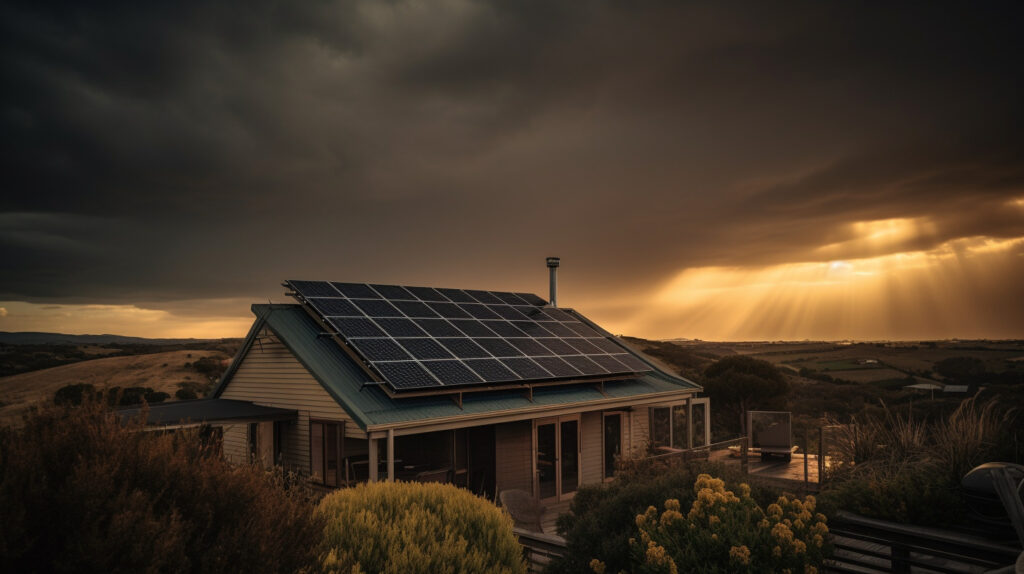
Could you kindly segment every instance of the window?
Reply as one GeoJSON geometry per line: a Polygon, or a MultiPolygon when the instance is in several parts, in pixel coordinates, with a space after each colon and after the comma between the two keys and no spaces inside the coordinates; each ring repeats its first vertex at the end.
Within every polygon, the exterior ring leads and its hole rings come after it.
{"type": "Polygon", "coordinates": [[[650,410],[650,438],[651,446],[655,447],[662,446],[668,446],[672,444],[671,435],[670,412],[670,407],[652,407],[650,410]]]}
{"type": "MultiPolygon", "coordinates": [[[[689,439],[688,408],[686,403],[669,406],[650,407],[650,442],[652,447],[669,447],[679,449],[690,449],[689,439]]],[[[700,429],[699,433],[703,433],[703,412],[694,409],[695,430],[700,429]]],[[[692,446],[699,446],[696,440],[692,446]]]]}
{"type": "Polygon", "coordinates": [[[339,462],[342,458],[341,448],[344,426],[332,422],[310,421],[310,443],[311,453],[310,460],[311,466],[310,473],[313,481],[329,486],[339,486],[339,477],[339,462]]]}

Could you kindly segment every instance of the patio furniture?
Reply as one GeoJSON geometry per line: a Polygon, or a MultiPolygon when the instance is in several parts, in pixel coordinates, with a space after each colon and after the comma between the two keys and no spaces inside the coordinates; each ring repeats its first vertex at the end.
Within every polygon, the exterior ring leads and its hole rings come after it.
{"type": "Polygon", "coordinates": [[[533,498],[531,494],[519,489],[508,489],[500,492],[499,497],[501,504],[509,513],[512,517],[516,526],[537,532],[543,533],[541,521],[545,508],[539,501],[533,498]]]}
{"type": "Polygon", "coordinates": [[[427,483],[431,482],[444,483],[450,482],[450,467],[441,468],[421,471],[416,474],[413,479],[415,482],[427,483]]]}

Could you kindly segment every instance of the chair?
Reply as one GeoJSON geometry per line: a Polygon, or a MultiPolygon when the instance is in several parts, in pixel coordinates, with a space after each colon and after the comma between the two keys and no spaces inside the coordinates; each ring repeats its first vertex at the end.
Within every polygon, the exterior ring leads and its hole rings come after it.
{"type": "Polygon", "coordinates": [[[450,482],[449,478],[450,468],[446,467],[445,468],[435,469],[418,472],[413,479],[416,482],[427,483],[431,482],[442,483],[450,482]]]}
{"type": "Polygon", "coordinates": [[[508,489],[500,492],[499,497],[501,504],[509,513],[517,526],[533,531],[543,533],[543,528],[541,524],[542,517],[546,508],[530,494],[525,491],[517,489],[508,489]]]}

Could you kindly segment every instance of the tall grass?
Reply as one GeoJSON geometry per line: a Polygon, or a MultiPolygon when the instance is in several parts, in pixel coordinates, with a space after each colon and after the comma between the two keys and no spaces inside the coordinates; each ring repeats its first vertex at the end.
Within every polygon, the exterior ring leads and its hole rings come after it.
{"type": "Polygon", "coordinates": [[[992,399],[981,401],[974,397],[965,400],[948,417],[929,420],[896,414],[883,406],[883,416],[856,418],[850,425],[836,425],[830,440],[831,467],[827,490],[823,492],[822,500],[826,507],[849,510],[871,516],[904,522],[941,524],[961,522],[966,514],[959,488],[961,478],[977,465],[991,461],[1014,461],[1014,435],[1020,415],[1016,409],[992,399]]]}

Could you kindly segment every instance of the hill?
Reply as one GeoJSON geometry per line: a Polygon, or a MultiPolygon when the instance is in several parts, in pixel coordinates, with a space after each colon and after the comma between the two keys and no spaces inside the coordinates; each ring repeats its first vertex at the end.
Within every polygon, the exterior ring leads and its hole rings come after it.
{"type": "Polygon", "coordinates": [[[155,339],[106,334],[92,335],[94,334],[78,335],[43,332],[6,332],[0,331],[0,344],[21,345],[127,345],[153,344],[157,345],[172,344],[183,344],[209,342],[215,340],[190,338],[184,339],[155,339]]]}
{"type": "Polygon", "coordinates": [[[168,393],[172,398],[182,382],[207,383],[208,376],[198,372],[192,367],[192,363],[203,357],[212,357],[219,361],[227,361],[231,359],[225,352],[214,350],[176,350],[138,355],[98,358],[0,378],[0,425],[16,423],[26,408],[39,401],[52,401],[55,392],[66,384],[87,383],[98,389],[114,387],[146,387],[168,393]]]}

